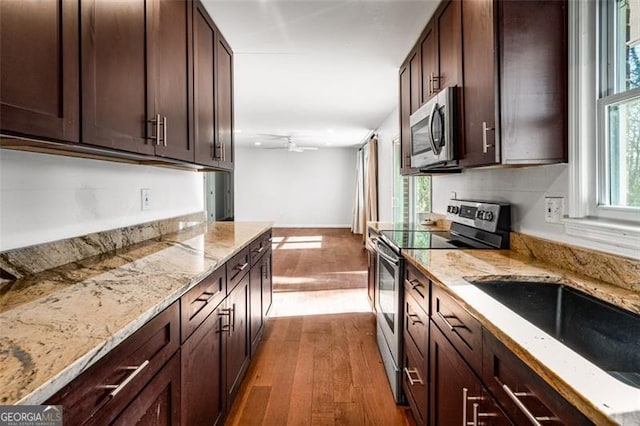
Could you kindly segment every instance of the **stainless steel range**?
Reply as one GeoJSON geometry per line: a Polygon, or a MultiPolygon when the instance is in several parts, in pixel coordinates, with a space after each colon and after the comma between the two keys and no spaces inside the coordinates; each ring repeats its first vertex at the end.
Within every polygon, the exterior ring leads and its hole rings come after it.
{"type": "Polygon", "coordinates": [[[403,304],[404,306],[402,276],[404,268],[404,260],[401,254],[401,249],[505,249],[509,247],[510,216],[510,204],[467,200],[450,200],[447,210],[447,217],[452,223],[449,231],[430,231],[418,229],[411,225],[397,225],[395,229],[382,231],[376,242],[377,260],[376,297],[377,323],[377,342],[396,403],[403,403],[401,370],[402,364],[403,304]]]}

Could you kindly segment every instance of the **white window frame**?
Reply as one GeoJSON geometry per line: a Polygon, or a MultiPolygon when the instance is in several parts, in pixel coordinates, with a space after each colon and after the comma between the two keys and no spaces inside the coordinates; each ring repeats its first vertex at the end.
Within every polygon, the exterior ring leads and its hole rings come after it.
{"type": "Polygon", "coordinates": [[[640,215],[636,209],[600,205],[601,195],[599,182],[604,164],[597,164],[602,155],[598,151],[604,142],[596,125],[598,117],[597,101],[600,97],[599,89],[601,73],[596,64],[601,64],[599,56],[598,14],[599,0],[569,0],[569,182],[568,217],[564,221],[566,234],[616,247],[616,252],[634,257],[640,257],[640,215]]]}

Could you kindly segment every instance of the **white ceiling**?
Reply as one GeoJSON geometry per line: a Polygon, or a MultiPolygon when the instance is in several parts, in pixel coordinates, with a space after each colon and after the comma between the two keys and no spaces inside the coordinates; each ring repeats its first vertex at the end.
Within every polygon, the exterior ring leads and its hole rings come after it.
{"type": "Polygon", "coordinates": [[[253,1],[231,0],[203,0],[205,6],[234,51],[235,129],[237,146],[254,146],[254,142],[262,142],[261,147],[279,146],[286,141],[259,135],[264,134],[291,135],[293,141],[302,146],[338,147],[359,145],[383,121],[398,103],[398,68],[440,0],[380,0],[323,1],[307,0],[288,1],[268,0],[253,1]]]}

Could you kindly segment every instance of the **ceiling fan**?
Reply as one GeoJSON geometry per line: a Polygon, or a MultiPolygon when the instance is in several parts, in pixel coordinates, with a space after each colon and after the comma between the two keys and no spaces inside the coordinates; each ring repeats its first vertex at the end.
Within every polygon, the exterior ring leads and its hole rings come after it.
{"type": "Polygon", "coordinates": [[[282,150],[283,149],[289,152],[317,151],[318,149],[317,147],[303,146],[299,146],[291,140],[292,138],[291,136],[281,135],[266,134],[262,134],[263,136],[267,136],[274,139],[286,139],[284,146],[278,147],[268,147],[264,149],[278,149],[282,150]]]}

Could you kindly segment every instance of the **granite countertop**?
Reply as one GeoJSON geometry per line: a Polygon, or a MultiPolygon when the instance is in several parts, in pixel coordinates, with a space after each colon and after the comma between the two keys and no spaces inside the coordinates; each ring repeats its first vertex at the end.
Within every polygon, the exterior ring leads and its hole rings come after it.
{"type": "Polygon", "coordinates": [[[640,389],[622,383],[507,308],[466,280],[494,276],[526,280],[537,279],[565,284],[636,313],[640,314],[640,297],[639,293],[569,272],[532,259],[508,250],[406,250],[402,252],[406,259],[429,277],[436,280],[493,334],[548,383],[596,424],[640,424],[640,389]]]}
{"type": "Polygon", "coordinates": [[[0,285],[0,387],[0,404],[40,404],[80,374],[214,270],[223,265],[227,260],[261,234],[271,228],[272,223],[250,223],[218,222],[198,225],[182,231],[48,270],[13,281],[4,280],[0,285]]]}

